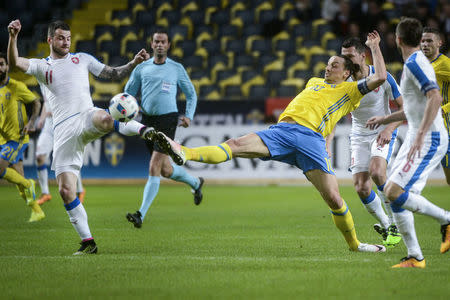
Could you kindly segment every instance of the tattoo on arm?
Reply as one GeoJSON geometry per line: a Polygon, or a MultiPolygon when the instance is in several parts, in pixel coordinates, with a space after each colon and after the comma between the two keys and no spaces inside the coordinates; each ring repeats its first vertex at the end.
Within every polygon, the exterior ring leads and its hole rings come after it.
{"type": "Polygon", "coordinates": [[[122,66],[116,67],[112,67],[105,65],[104,69],[102,71],[99,75],[100,78],[114,80],[120,80],[124,78],[131,73],[131,72],[134,67],[134,66],[130,61],[129,63],[122,66]]]}

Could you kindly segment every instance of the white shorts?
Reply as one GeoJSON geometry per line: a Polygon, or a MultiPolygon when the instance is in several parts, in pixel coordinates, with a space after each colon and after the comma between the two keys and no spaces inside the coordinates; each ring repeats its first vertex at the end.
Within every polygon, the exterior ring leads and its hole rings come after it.
{"type": "Polygon", "coordinates": [[[65,120],[54,126],[54,147],[52,167],[56,176],[64,172],[71,172],[78,176],[83,163],[84,150],[86,145],[90,142],[103,136],[107,132],[102,132],[96,128],[93,123],[93,116],[96,111],[100,111],[101,109],[94,107],[88,110],[71,116],[65,120]]]}
{"type": "Polygon", "coordinates": [[[369,168],[370,160],[374,157],[382,157],[387,161],[388,165],[395,146],[397,134],[397,129],[392,134],[390,143],[385,145],[381,147],[378,146],[376,140],[379,133],[367,136],[353,135],[350,136],[351,160],[351,164],[349,168],[353,175],[359,173],[364,172],[368,172],[369,168]]]}
{"type": "Polygon", "coordinates": [[[45,122],[37,141],[36,154],[36,156],[42,155],[49,156],[53,150],[53,118],[48,116],[45,120],[45,122]]]}
{"type": "Polygon", "coordinates": [[[448,141],[448,137],[446,131],[440,132],[436,131],[434,132],[428,132],[424,140],[424,144],[420,152],[420,157],[416,158],[412,161],[407,161],[407,155],[414,140],[415,135],[413,136],[408,134],[393,164],[391,176],[387,179],[399,185],[406,191],[410,191],[414,193],[420,194],[426,183],[427,179],[430,174],[439,164],[447,151],[448,141]]]}

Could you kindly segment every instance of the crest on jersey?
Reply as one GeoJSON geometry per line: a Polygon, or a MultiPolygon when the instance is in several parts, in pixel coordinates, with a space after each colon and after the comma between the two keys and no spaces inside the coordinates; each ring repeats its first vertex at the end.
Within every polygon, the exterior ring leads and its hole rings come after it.
{"type": "Polygon", "coordinates": [[[79,62],[79,58],[75,57],[72,57],[71,59],[74,64],[78,64],[79,62]]]}
{"type": "Polygon", "coordinates": [[[123,157],[124,152],[125,148],[125,140],[120,135],[116,133],[112,133],[110,136],[105,139],[105,150],[104,148],[105,155],[109,163],[113,166],[117,166],[120,162],[123,157]]]}
{"type": "Polygon", "coordinates": [[[378,92],[380,89],[380,87],[378,87],[373,90],[375,93],[379,93],[378,92]]]}

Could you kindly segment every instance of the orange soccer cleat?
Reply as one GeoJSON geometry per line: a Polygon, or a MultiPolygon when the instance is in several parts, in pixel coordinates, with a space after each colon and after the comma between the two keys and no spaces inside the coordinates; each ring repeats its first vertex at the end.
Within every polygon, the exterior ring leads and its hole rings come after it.
{"type": "Polygon", "coordinates": [[[449,224],[443,225],[441,226],[442,242],[440,248],[440,252],[443,253],[447,252],[450,248],[450,222],[449,224]]]}
{"type": "Polygon", "coordinates": [[[394,268],[425,268],[426,265],[425,260],[426,259],[418,260],[414,257],[405,257],[404,259],[403,257],[400,263],[393,266],[391,267],[394,268]]]}
{"type": "Polygon", "coordinates": [[[46,202],[51,200],[52,198],[51,194],[41,194],[38,199],[37,202],[39,205],[43,205],[46,202]]]}

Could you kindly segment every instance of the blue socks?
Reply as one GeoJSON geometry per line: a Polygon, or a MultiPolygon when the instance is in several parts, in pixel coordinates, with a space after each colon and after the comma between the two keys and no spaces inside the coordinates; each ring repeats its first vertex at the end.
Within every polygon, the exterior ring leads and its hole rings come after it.
{"type": "Polygon", "coordinates": [[[192,189],[196,190],[199,186],[200,182],[198,178],[191,175],[184,168],[173,163],[172,162],[173,171],[172,176],[171,174],[170,179],[188,184],[192,189]]]}
{"type": "Polygon", "coordinates": [[[141,219],[143,220],[148,210],[157,194],[159,190],[160,182],[160,177],[158,176],[149,176],[149,178],[145,186],[143,197],[143,201],[139,210],[142,216],[141,219]]]}

